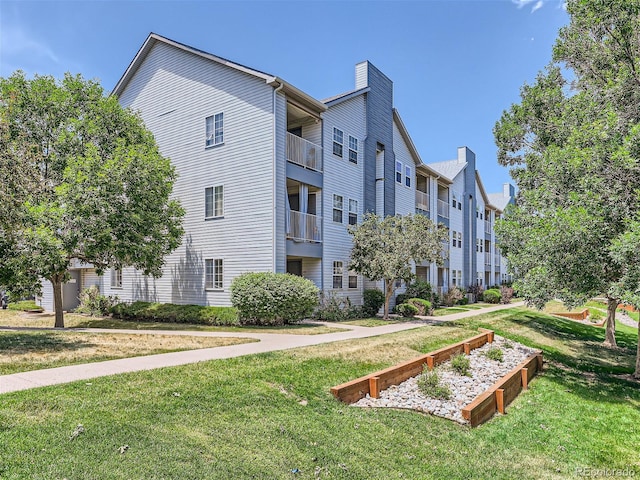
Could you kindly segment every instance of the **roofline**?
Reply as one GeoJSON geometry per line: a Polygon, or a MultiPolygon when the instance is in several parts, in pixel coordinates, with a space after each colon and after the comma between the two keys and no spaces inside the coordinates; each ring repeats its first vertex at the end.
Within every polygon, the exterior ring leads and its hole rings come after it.
{"type": "Polygon", "coordinates": [[[448,183],[453,183],[453,181],[437,172],[423,162],[415,145],[411,138],[405,125],[401,118],[397,109],[393,107],[393,118],[397,125],[401,135],[409,149],[410,153],[414,158],[417,167],[426,172],[431,176],[442,178],[448,183]]]}
{"type": "Polygon", "coordinates": [[[328,101],[322,101],[328,107],[330,107],[348,100],[360,95],[367,93],[372,89],[368,86],[360,89],[349,92],[328,101]]]}
{"type": "Polygon", "coordinates": [[[280,78],[245,66],[211,54],[151,32],[129,65],[111,93],[111,95],[119,96],[123,91],[131,79],[134,73],[140,66],[151,49],[158,42],[162,42],[166,44],[236,70],[253,76],[263,80],[270,86],[277,86],[284,85],[283,90],[294,99],[305,104],[311,109],[320,113],[326,111],[327,107],[321,102],[315,99],[309,95],[280,78]]]}
{"type": "Polygon", "coordinates": [[[477,169],[475,172],[476,179],[478,183],[482,197],[483,198],[485,202],[485,206],[497,211],[501,212],[504,211],[496,206],[497,205],[492,204],[489,198],[478,171],[477,169]]]}

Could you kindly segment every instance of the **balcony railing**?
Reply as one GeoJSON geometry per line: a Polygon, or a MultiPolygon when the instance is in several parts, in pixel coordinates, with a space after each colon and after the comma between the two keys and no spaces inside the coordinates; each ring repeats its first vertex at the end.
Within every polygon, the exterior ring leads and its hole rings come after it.
{"type": "Polygon", "coordinates": [[[430,194],[419,191],[416,191],[416,208],[421,210],[424,211],[429,212],[430,210],[430,194]]]}
{"type": "Polygon", "coordinates": [[[485,233],[491,234],[492,232],[492,225],[490,221],[485,220],[484,222],[485,226],[485,233]]]}
{"type": "Polygon", "coordinates": [[[490,252],[486,252],[485,255],[485,265],[489,265],[489,267],[492,263],[492,257],[490,252]]]}
{"type": "Polygon", "coordinates": [[[291,162],[315,171],[322,172],[322,148],[319,146],[302,138],[287,132],[287,143],[286,147],[287,159],[291,162]]]}
{"type": "Polygon", "coordinates": [[[438,199],[437,204],[438,215],[444,218],[449,218],[449,202],[438,199]]]}
{"type": "Polygon", "coordinates": [[[307,214],[297,211],[289,211],[289,221],[287,227],[287,238],[300,241],[307,241],[320,243],[322,238],[321,231],[321,217],[311,214],[307,214]]]}

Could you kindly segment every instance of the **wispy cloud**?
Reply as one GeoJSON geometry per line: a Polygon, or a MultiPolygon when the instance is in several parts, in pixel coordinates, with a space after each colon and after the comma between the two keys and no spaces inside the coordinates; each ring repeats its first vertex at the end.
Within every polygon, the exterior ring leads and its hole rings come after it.
{"type": "Polygon", "coordinates": [[[531,13],[533,13],[541,8],[544,4],[543,0],[538,0],[536,4],[533,7],[531,11],[531,13]]]}
{"type": "Polygon", "coordinates": [[[512,3],[515,4],[518,9],[521,9],[535,2],[532,7],[531,12],[532,13],[536,12],[538,10],[544,6],[544,0],[512,0],[512,3]]]}
{"type": "Polygon", "coordinates": [[[2,45],[2,50],[3,54],[14,55],[35,55],[44,58],[46,58],[55,63],[59,63],[59,58],[49,47],[39,41],[19,26],[3,26],[0,36],[0,42],[2,45]]]}

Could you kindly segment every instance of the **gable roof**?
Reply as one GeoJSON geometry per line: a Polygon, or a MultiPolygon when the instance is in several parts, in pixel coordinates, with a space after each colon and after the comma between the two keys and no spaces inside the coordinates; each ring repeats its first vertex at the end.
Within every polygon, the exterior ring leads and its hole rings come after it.
{"type": "Polygon", "coordinates": [[[324,111],[328,108],[324,104],[297,88],[278,77],[240,64],[181,43],[151,32],[135,56],[114,88],[111,94],[118,96],[122,93],[148,54],[156,43],[161,42],[184,51],[253,76],[263,80],[269,85],[276,87],[282,86],[285,93],[294,100],[319,113],[324,111]]]}
{"type": "Polygon", "coordinates": [[[362,94],[366,93],[370,91],[370,87],[367,86],[360,89],[353,90],[336,95],[322,100],[323,103],[327,104],[327,106],[332,106],[355,97],[362,94]]]}
{"type": "Polygon", "coordinates": [[[501,211],[504,211],[507,206],[511,201],[511,197],[505,197],[503,193],[489,193],[487,196],[491,204],[501,211]]]}
{"type": "Polygon", "coordinates": [[[458,160],[450,160],[441,162],[429,163],[428,166],[441,175],[448,178],[453,180],[460,172],[466,168],[467,162],[460,163],[458,160]]]}

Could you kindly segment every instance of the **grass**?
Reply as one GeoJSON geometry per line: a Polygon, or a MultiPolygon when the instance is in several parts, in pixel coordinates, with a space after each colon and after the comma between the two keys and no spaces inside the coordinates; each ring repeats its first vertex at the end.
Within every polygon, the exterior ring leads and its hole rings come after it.
{"type": "Polygon", "coordinates": [[[393,319],[385,320],[378,318],[368,318],[364,319],[360,319],[344,321],[339,323],[339,325],[350,325],[366,327],[375,327],[387,325],[400,322],[398,319],[393,319]]]}
{"type": "Polygon", "coordinates": [[[22,311],[43,311],[43,308],[37,305],[36,305],[35,301],[31,300],[24,300],[26,301],[12,302],[7,305],[9,310],[22,311]]]}
{"type": "Polygon", "coordinates": [[[254,341],[250,339],[156,335],[116,334],[100,333],[96,334],[60,331],[44,332],[20,331],[4,332],[0,331],[0,375],[4,375],[32,370],[146,355],[241,344],[254,341]]]}
{"type": "MultiPolygon", "coordinates": [[[[67,313],[64,318],[67,329],[82,328],[124,329],[135,330],[168,330],[175,331],[179,330],[194,331],[264,333],[274,333],[312,335],[343,331],[345,330],[338,327],[328,327],[320,324],[304,323],[290,325],[266,327],[250,326],[245,327],[239,326],[211,326],[194,324],[151,322],[139,322],[114,319],[110,317],[92,317],[78,314],[67,313]]],[[[27,314],[14,311],[0,310],[0,326],[49,328],[54,326],[54,317],[53,313],[27,314]]]]}
{"type": "Polygon", "coordinates": [[[612,375],[632,371],[636,337],[621,327],[618,332],[619,351],[602,347],[603,330],[520,308],[500,311],[444,325],[425,327],[390,335],[124,375],[3,395],[0,410],[0,478],[85,478],[89,479],[174,478],[246,479],[253,478],[287,479],[296,478],[374,479],[425,478],[559,479],[576,476],[576,468],[640,470],[637,426],[640,422],[640,390],[637,385],[612,375]],[[329,393],[330,387],[476,334],[478,326],[495,329],[501,335],[544,350],[546,368],[508,408],[507,413],[474,430],[440,418],[408,411],[352,408],[336,401],[329,393]],[[79,423],[85,432],[70,440],[79,423]]]}
{"type": "Polygon", "coordinates": [[[434,316],[442,316],[470,311],[476,310],[480,310],[492,306],[496,306],[496,304],[482,303],[474,303],[476,304],[460,305],[456,305],[452,307],[446,307],[438,308],[434,310],[434,316]]]}

